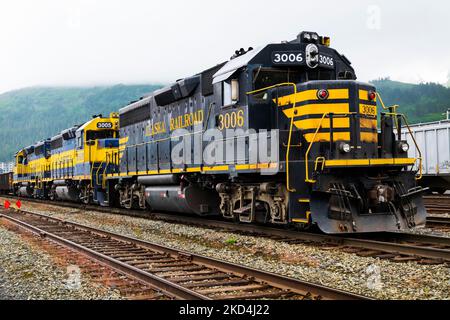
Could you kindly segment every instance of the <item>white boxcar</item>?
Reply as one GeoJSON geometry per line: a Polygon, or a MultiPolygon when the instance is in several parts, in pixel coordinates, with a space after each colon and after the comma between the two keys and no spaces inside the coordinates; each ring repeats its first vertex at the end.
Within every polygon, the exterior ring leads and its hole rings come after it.
{"type": "MultiPolygon", "coordinates": [[[[416,141],[422,154],[422,165],[423,175],[422,184],[429,187],[433,191],[443,193],[445,190],[450,189],[450,119],[440,121],[410,125],[412,131],[416,141]]],[[[408,133],[407,128],[402,128],[402,139],[407,141],[410,147],[408,152],[408,156],[413,157],[419,157],[419,153],[411,137],[408,133]]]]}

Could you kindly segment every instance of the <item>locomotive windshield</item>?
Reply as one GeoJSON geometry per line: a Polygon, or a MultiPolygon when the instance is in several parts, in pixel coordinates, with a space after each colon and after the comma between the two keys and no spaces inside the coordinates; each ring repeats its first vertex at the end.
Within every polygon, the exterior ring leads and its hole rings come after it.
{"type": "Polygon", "coordinates": [[[253,82],[254,86],[254,90],[260,89],[271,86],[277,84],[287,82],[299,83],[308,81],[313,80],[335,80],[335,75],[333,70],[325,69],[314,69],[306,71],[297,69],[285,68],[284,69],[278,68],[259,68],[254,71],[253,82]]]}
{"type": "Polygon", "coordinates": [[[109,138],[114,138],[115,131],[113,130],[102,130],[100,131],[87,131],[86,135],[86,139],[87,141],[92,140],[104,139],[109,138]]]}

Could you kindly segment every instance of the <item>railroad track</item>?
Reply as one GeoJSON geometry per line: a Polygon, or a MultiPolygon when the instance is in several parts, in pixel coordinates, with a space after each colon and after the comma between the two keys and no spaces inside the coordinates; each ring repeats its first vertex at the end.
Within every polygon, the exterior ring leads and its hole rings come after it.
{"type": "Polygon", "coordinates": [[[339,290],[267,272],[262,271],[191,253],[105,231],[88,226],[59,219],[36,213],[25,211],[16,211],[3,209],[0,214],[1,218],[37,234],[83,254],[100,263],[138,280],[166,296],[177,299],[199,299],[203,300],[220,299],[259,299],[263,298],[280,299],[306,299],[310,300],[331,299],[347,300],[352,299],[370,299],[365,297],[339,290]]]}
{"type": "Polygon", "coordinates": [[[432,216],[431,216],[427,218],[427,222],[426,223],[427,227],[437,228],[442,229],[450,229],[450,217],[432,216]]]}
{"type": "Polygon", "coordinates": [[[311,244],[324,247],[328,249],[335,249],[361,256],[388,259],[395,262],[402,262],[415,261],[422,264],[433,264],[450,263],[450,238],[408,233],[390,232],[372,233],[374,234],[335,236],[318,233],[306,232],[249,224],[240,224],[221,220],[200,218],[193,216],[175,214],[149,213],[139,210],[130,210],[89,205],[83,205],[67,202],[53,202],[49,203],[41,200],[32,199],[32,202],[75,208],[82,210],[105,212],[111,214],[118,214],[152,218],[167,222],[178,223],[200,227],[204,227],[246,235],[266,237],[274,240],[292,244],[299,243],[311,244]]]}
{"type": "Polygon", "coordinates": [[[428,213],[433,214],[443,214],[450,213],[450,196],[440,195],[430,195],[428,196],[424,196],[424,202],[425,206],[427,209],[428,213]]]}
{"type": "Polygon", "coordinates": [[[120,297],[129,300],[169,300],[173,298],[160,292],[160,291],[148,286],[148,284],[89,258],[84,255],[69,248],[47,239],[34,236],[19,226],[7,222],[3,225],[9,230],[18,233],[34,246],[37,246],[50,255],[57,258],[55,263],[60,266],[66,268],[68,273],[72,270],[78,269],[84,279],[88,275],[90,281],[104,285],[119,291],[120,297]]]}

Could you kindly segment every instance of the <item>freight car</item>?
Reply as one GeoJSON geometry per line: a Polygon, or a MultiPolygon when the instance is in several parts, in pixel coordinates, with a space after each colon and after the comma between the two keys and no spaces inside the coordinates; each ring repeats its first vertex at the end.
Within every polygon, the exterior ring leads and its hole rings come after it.
{"type": "MultiPolygon", "coordinates": [[[[410,126],[413,135],[423,156],[422,166],[423,176],[421,184],[429,187],[431,191],[437,192],[441,194],[450,189],[450,116],[447,111],[447,119],[439,121],[415,124],[410,126]]],[[[412,146],[407,154],[411,157],[419,157],[419,152],[412,142],[412,137],[403,130],[402,135],[403,139],[407,140],[412,146]]]]}
{"type": "MultiPolygon", "coordinates": [[[[374,86],[356,81],[355,71],[346,57],[330,47],[330,39],[313,32],[302,32],[293,40],[253,48],[237,50],[229,60],[149,94],[119,110],[118,146],[107,149],[95,161],[87,160],[85,151],[76,165],[65,165],[61,168],[84,166],[84,181],[56,176],[55,165],[49,169],[44,178],[32,169],[18,191],[50,198],[55,187],[54,198],[64,198],[72,186],[73,193],[69,198],[95,202],[105,205],[207,215],[220,215],[227,219],[248,223],[268,223],[306,228],[315,224],[325,233],[345,233],[402,230],[425,223],[426,213],[422,199],[423,188],[416,183],[421,174],[413,169],[414,164],[421,161],[421,157],[407,157],[409,145],[405,139],[394,133],[394,127],[406,123],[404,116],[384,106],[380,118],[377,114],[378,95],[374,86]],[[37,176],[39,181],[49,179],[43,191],[34,181],[37,176]],[[58,192],[58,186],[66,186],[58,192]]],[[[17,158],[17,166],[27,167],[24,157],[36,161],[25,148],[17,158]]],[[[75,153],[70,159],[79,159],[75,153]]],[[[89,145],[81,143],[85,150],[89,145]]]]}
{"type": "Polygon", "coordinates": [[[12,190],[12,186],[13,174],[12,172],[8,172],[6,173],[0,173],[0,194],[6,194],[11,192],[12,190]]]}

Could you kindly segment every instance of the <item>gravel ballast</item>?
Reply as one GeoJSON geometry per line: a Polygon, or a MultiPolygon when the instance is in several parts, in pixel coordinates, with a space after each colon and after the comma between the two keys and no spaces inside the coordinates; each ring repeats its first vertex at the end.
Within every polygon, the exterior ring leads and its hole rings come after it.
{"type": "Polygon", "coordinates": [[[65,265],[55,262],[52,256],[27,240],[17,233],[6,228],[0,223],[0,299],[28,300],[57,299],[67,300],[106,299],[120,299],[120,295],[116,290],[112,290],[98,283],[92,282],[90,278],[82,272],[78,272],[79,268],[75,265],[65,265]]]}
{"type": "Polygon", "coordinates": [[[117,215],[94,211],[81,211],[77,209],[32,203],[28,203],[24,209],[76,222],[183,250],[190,251],[224,260],[321,284],[380,299],[450,299],[450,268],[446,265],[421,265],[415,262],[398,263],[371,257],[362,257],[331,248],[327,249],[307,244],[290,244],[266,238],[247,236],[205,228],[148,219],[117,215]]]}

